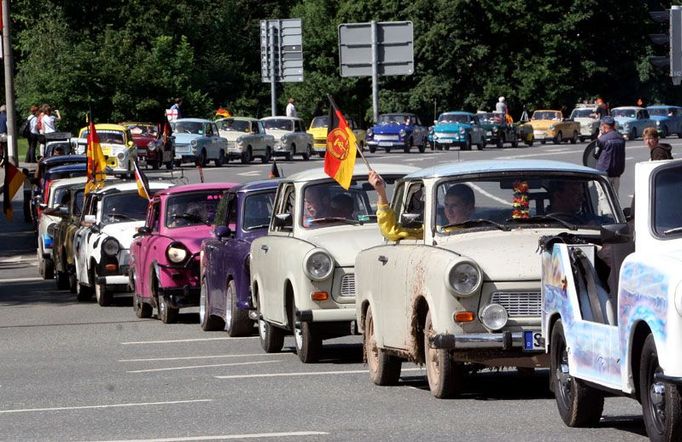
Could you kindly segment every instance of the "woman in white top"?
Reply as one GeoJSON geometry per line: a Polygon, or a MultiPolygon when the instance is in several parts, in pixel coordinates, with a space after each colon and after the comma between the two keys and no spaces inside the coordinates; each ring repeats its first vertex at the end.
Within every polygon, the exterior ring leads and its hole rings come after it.
{"type": "Polygon", "coordinates": [[[49,105],[45,105],[44,109],[44,113],[42,117],[42,122],[41,133],[44,134],[56,132],[56,121],[61,120],[61,116],[59,110],[55,110],[55,115],[52,115],[52,111],[49,105]]]}

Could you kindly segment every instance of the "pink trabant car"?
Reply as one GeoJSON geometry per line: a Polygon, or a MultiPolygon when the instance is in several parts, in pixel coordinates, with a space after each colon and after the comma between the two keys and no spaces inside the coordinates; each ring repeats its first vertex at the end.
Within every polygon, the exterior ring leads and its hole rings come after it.
{"type": "Polygon", "coordinates": [[[181,185],[156,193],[148,206],[145,225],[139,228],[131,247],[130,284],[134,288],[133,302],[136,315],[141,318],[151,317],[154,307],[158,308],[158,318],[165,323],[175,322],[180,308],[199,305],[200,286],[199,279],[200,257],[200,248],[202,240],[212,236],[212,225],[217,207],[225,191],[237,185],[236,183],[207,183],[199,184],[181,185]]]}

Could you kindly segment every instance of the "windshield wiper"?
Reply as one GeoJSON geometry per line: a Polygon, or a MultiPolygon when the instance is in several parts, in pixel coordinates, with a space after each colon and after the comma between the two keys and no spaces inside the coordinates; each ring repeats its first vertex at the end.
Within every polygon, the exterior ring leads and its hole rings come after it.
{"type": "Polygon", "coordinates": [[[308,221],[309,224],[316,223],[341,222],[344,223],[354,225],[360,225],[364,224],[362,221],[354,220],[342,217],[324,217],[322,218],[317,218],[309,220],[308,221]]]}
{"type": "Polygon", "coordinates": [[[682,232],[682,225],[681,227],[677,227],[666,230],[663,233],[666,235],[682,232]]]}
{"type": "Polygon", "coordinates": [[[488,219],[478,218],[480,219],[476,219],[470,220],[460,223],[449,224],[440,228],[442,229],[446,229],[458,227],[462,227],[466,228],[469,227],[473,227],[482,224],[487,224],[492,225],[499,229],[503,231],[507,231],[512,230],[507,226],[488,219]]]}
{"type": "Polygon", "coordinates": [[[526,218],[508,218],[505,222],[529,223],[533,223],[541,221],[545,221],[549,220],[557,222],[567,228],[571,230],[578,230],[577,226],[559,218],[554,216],[544,215],[537,215],[526,218]]]}

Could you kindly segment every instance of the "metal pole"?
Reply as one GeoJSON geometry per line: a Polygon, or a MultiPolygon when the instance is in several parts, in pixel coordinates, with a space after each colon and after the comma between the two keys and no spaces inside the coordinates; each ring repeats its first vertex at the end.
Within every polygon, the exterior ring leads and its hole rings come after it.
{"type": "Polygon", "coordinates": [[[4,54],[5,95],[7,116],[7,136],[8,158],[13,164],[18,165],[15,114],[14,91],[13,62],[10,33],[10,9],[9,0],[2,0],[2,22],[3,28],[2,35],[4,54]]]}
{"type": "Polygon", "coordinates": [[[275,57],[275,35],[276,27],[271,22],[270,27],[270,33],[269,37],[270,49],[270,66],[271,88],[271,116],[276,116],[276,80],[275,57]]]}
{"type": "Polygon", "coordinates": [[[375,124],[378,120],[379,107],[378,88],[378,59],[377,28],[376,21],[372,20],[371,23],[371,50],[372,72],[372,92],[373,114],[373,121],[375,124]]]}

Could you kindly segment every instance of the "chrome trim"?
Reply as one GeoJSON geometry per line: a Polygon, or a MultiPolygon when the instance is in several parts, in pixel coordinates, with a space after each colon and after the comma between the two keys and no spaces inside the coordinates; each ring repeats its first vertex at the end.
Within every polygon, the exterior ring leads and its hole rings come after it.
{"type": "Polygon", "coordinates": [[[509,318],[530,317],[540,317],[542,309],[542,300],[540,292],[518,292],[499,291],[491,293],[491,304],[499,304],[504,307],[508,314],[509,318]]]}

